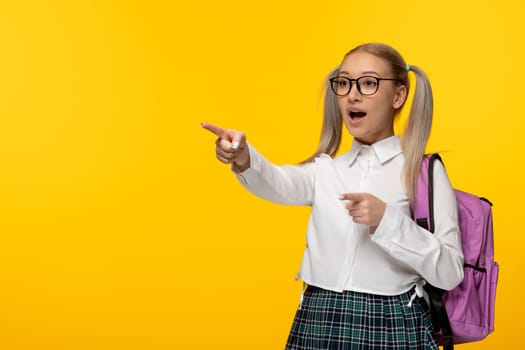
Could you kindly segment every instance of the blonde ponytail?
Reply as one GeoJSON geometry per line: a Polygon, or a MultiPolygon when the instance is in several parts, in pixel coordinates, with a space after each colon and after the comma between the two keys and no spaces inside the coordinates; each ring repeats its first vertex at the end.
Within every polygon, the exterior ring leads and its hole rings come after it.
{"type": "Polygon", "coordinates": [[[331,156],[335,156],[340,146],[342,134],[342,116],[338,106],[337,96],[331,91],[329,78],[336,77],[339,71],[339,67],[334,68],[324,80],[324,88],[325,92],[324,97],[324,115],[323,122],[319,144],[315,153],[307,159],[302,162],[304,164],[312,161],[321,154],[325,153],[331,156]]]}
{"type": "Polygon", "coordinates": [[[413,203],[417,178],[420,172],[421,162],[424,155],[431,129],[433,113],[433,99],[432,90],[428,79],[425,73],[419,68],[415,66],[410,66],[410,70],[414,72],[416,79],[416,86],[409,116],[406,127],[401,138],[401,145],[405,159],[404,172],[405,179],[404,180],[410,202],[413,203]]]}

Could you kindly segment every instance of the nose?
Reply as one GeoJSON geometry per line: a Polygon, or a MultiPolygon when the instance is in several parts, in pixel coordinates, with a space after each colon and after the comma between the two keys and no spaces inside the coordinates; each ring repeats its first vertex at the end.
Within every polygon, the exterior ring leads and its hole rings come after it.
{"type": "Polygon", "coordinates": [[[358,101],[360,100],[362,96],[358,90],[357,86],[357,82],[354,82],[347,96],[349,101],[358,101]]]}

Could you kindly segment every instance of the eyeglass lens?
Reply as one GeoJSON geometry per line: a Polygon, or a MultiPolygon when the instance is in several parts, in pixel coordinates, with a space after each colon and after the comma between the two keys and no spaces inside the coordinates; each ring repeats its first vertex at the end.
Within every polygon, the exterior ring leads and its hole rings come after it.
{"type": "Polygon", "coordinates": [[[339,96],[344,96],[348,94],[351,90],[353,84],[357,85],[357,88],[360,93],[364,95],[369,95],[373,94],[378,90],[379,80],[375,77],[368,76],[364,76],[355,80],[345,77],[336,77],[331,80],[331,86],[334,93],[339,96]]]}

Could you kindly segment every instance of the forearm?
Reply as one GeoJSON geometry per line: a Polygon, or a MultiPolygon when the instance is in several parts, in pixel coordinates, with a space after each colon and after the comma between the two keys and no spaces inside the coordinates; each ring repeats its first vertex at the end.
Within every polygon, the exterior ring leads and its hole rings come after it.
{"type": "Polygon", "coordinates": [[[404,262],[416,270],[423,278],[436,287],[448,290],[453,288],[463,280],[463,257],[458,219],[458,212],[455,194],[442,164],[438,162],[434,167],[434,188],[439,190],[434,191],[434,215],[435,229],[433,234],[419,226],[412,218],[393,206],[388,206],[384,216],[372,239],[397,259],[404,262]]]}
{"type": "Polygon", "coordinates": [[[249,166],[246,168],[242,168],[235,163],[232,169],[236,174],[238,179],[246,189],[257,196],[270,201],[281,204],[306,205],[311,204],[313,191],[314,175],[314,165],[310,164],[305,166],[289,166],[291,165],[279,166],[273,164],[267,160],[251,146],[248,146],[249,154],[249,166]]]}
{"type": "Polygon", "coordinates": [[[463,256],[459,236],[459,229],[453,222],[452,217],[449,225],[441,227],[439,233],[432,234],[417,225],[413,220],[398,209],[388,206],[383,219],[371,239],[395,258],[407,264],[420,274],[426,281],[435,286],[446,290],[450,290],[460,283],[463,278],[463,256]]]}

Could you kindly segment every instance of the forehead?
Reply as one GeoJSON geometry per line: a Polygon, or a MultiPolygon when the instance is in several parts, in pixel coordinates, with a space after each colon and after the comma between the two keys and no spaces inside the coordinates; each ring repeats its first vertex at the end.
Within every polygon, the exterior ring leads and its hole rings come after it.
{"type": "Polygon", "coordinates": [[[382,76],[388,74],[390,71],[390,67],[388,62],[384,59],[374,55],[364,52],[357,52],[349,55],[344,59],[340,67],[340,74],[346,74],[352,76],[356,76],[364,74],[375,73],[382,76]]]}

